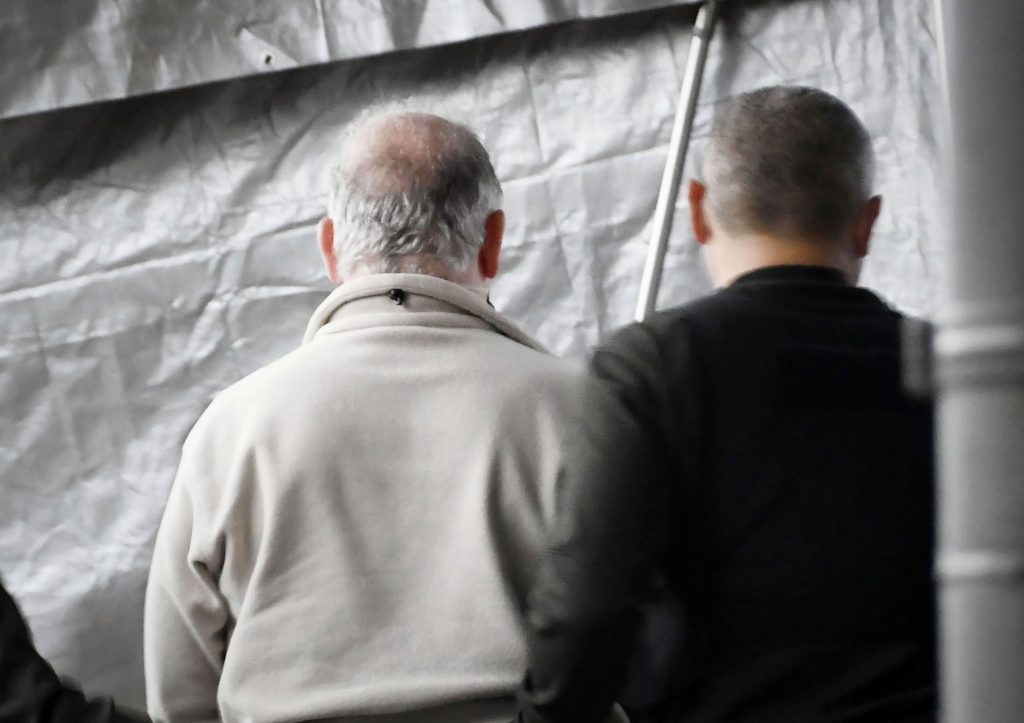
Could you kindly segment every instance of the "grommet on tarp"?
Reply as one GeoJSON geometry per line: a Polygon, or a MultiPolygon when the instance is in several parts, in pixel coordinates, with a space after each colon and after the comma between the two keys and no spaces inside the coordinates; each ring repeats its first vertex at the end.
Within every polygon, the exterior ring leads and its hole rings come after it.
{"type": "Polygon", "coordinates": [[[401,305],[404,303],[406,296],[405,292],[401,289],[397,288],[393,288],[387,292],[387,296],[397,305],[401,305]]]}

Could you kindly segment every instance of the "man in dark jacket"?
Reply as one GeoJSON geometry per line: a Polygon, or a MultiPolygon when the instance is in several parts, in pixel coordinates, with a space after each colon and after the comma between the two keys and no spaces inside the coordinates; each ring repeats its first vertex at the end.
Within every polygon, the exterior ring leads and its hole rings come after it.
{"type": "Polygon", "coordinates": [[[931,578],[933,527],[932,421],[929,406],[905,397],[900,384],[899,338],[902,316],[856,283],[881,200],[872,196],[873,156],[868,133],[847,106],[819,90],[779,87],[740,96],[717,118],[705,163],[705,184],[692,182],[689,192],[693,227],[718,293],[619,331],[595,352],[576,465],[565,481],[552,547],[530,601],[530,668],[520,693],[521,721],[602,721],[621,688],[652,579],[682,605],[685,632],[660,704],[648,715],[664,721],[923,721],[935,718],[935,622],[931,578]]]}
{"type": "Polygon", "coordinates": [[[88,698],[79,690],[61,681],[53,669],[36,651],[26,624],[14,601],[0,582],[0,723],[144,723],[149,720],[145,715],[117,706],[108,698],[88,698]]]}

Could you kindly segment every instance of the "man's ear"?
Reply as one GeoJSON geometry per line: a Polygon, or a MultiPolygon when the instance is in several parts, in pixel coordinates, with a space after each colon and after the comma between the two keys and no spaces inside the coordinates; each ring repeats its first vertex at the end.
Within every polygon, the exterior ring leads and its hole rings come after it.
{"type": "Polygon", "coordinates": [[[882,196],[874,196],[864,203],[858,216],[854,231],[854,253],[857,258],[864,258],[869,252],[873,228],[880,214],[882,203],[882,196]]]}
{"type": "Polygon", "coordinates": [[[711,239],[711,231],[707,218],[704,206],[707,190],[705,185],[696,180],[691,180],[688,185],[688,196],[691,219],[691,224],[697,244],[704,245],[711,239]]]}
{"type": "Polygon", "coordinates": [[[317,229],[318,243],[320,251],[327,274],[331,282],[337,285],[343,281],[338,271],[337,264],[337,259],[334,247],[334,231],[333,222],[328,216],[320,220],[317,229]]]}
{"type": "Polygon", "coordinates": [[[480,274],[484,279],[492,279],[498,274],[501,247],[505,228],[505,216],[503,210],[496,210],[486,217],[484,228],[484,240],[478,255],[478,266],[480,274]]]}

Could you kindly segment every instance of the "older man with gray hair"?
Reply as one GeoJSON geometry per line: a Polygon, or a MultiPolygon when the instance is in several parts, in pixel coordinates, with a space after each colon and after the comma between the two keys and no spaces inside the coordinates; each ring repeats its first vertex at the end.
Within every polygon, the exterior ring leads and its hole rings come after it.
{"type": "Polygon", "coordinates": [[[404,111],[373,112],[351,126],[332,179],[328,216],[318,225],[319,245],[329,278],[338,286],[313,314],[301,348],[233,385],[215,399],[186,440],[158,538],[145,603],[145,656],[149,712],[166,721],[508,721],[525,656],[522,610],[540,552],[555,482],[564,466],[562,436],[570,424],[577,375],[490,306],[487,287],[498,271],[504,225],[501,188],[485,150],[471,130],[436,116],[404,111]]]}

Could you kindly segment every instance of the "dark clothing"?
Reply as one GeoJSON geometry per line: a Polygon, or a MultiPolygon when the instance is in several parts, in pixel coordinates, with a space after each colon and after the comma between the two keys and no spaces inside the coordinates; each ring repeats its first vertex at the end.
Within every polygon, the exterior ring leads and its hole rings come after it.
{"type": "Polygon", "coordinates": [[[63,683],[51,667],[34,648],[29,631],[15,603],[0,582],[0,723],[142,723],[149,720],[142,714],[116,707],[109,699],[87,699],[82,692],[63,683]]]}
{"type": "Polygon", "coordinates": [[[641,607],[655,572],[685,611],[685,635],[655,721],[932,721],[936,705],[935,618],[931,578],[933,538],[933,430],[930,405],[909,400],[900,389],[899,335],[902,317],[866,290],[848,285],[837,271],[814,267],[773,267],[753,272],[713,295],[618,332],[595,353],[577,459],[579,475],[565,480],[553,547],[530,602],[530,670],[520,696],[523,721],[600,721],[622,686],[641,607]]]}

